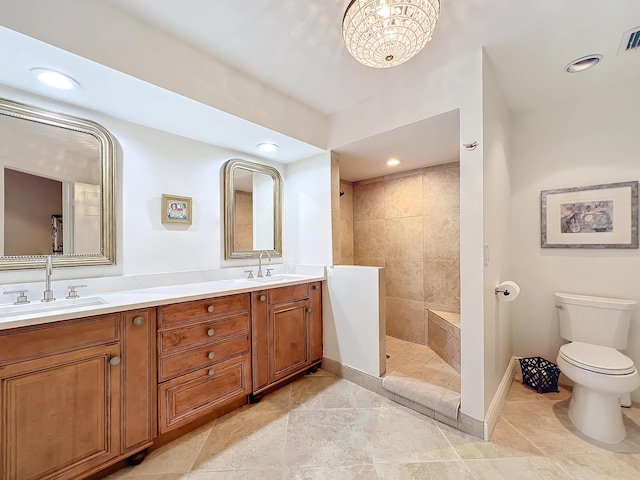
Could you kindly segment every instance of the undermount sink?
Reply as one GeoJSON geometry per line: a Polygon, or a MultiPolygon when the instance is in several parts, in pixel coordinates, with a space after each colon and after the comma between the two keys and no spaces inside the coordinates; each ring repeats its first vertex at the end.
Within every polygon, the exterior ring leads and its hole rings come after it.
{"type": "Polygon", "coordinates": [[[102,305],[107,303],[102,297],[84,297],[76,299],[67,299],[55,300],[50,302],[32,301],[31,303],[18,305],[13,304],[4,306],[0,306],[0,319],[13,316],[28,315],[39,313],[46,313],[91,306],[102,305]]]}
{"type": "Polygon", "coordinates": [[[263,283],[291,281],[305,280],[309,277],[307,275],[293,274],[278,274],[274,275],[261,277],[249,278],[245,280],[263,283]]]}

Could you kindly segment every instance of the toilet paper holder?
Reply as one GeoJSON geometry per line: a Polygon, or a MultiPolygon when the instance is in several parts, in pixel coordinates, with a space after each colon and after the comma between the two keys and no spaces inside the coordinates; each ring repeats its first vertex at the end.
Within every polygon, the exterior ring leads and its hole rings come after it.
{"type": "Polygon", "coordinates": [[[495,291],[495,295],[497,295],[500,293],[501,293],[505,296],[509,296],[511,293],[508,288],[506,288],[503,290],[502,290],[498,287],[496,287],[494,293],[495,291]]]}

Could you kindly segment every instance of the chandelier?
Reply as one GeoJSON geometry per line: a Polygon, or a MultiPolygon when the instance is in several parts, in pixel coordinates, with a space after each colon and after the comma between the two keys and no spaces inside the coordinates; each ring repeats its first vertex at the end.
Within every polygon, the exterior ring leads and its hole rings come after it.
{"type": "Polygon", "coordinates": [[[377,68],[387,68],[401,64],[415,56],[431,38],[439,15],[440,0],[351,0],[343,16],[343,39],[350,54],[358,61],[364,65],[377,68]]]}

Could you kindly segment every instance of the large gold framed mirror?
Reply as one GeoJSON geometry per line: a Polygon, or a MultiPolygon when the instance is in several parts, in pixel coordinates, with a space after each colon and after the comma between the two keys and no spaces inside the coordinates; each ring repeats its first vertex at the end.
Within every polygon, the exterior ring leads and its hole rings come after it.
{"type": "Polygon", "coordinates": [[[273,167],[239,159],[231,159],[224,165],[224,206],[225,228],[225,259],[257,258],[262,251],[268,251],[270,256],[282,256],[282,209],[281,205],[282,181],[279,172],[273,167]]]}
{"type": "Polygon", "coordinates": [[[46,255],[51,255],[54,266],[63,267],[106,265],[115,264],[115,219],[114,215],[115,141],[107,130],[95,122],[49,111],[0,98],[0,231],[0,270],[43,268],[46,255]]]}

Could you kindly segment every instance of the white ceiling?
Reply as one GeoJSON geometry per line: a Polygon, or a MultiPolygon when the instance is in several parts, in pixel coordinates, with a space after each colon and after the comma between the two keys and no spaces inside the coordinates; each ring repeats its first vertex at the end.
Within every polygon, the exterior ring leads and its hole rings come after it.
{"type": "MultiPolygon", "coordinates": [[[[361,66],[348,55],[342,41],[340,26],[347,0],[181,0],[108,0],[111,4],[139,21],[186,41],[216,58],[328,116],[380,95],[386,90],[412,84],[452,58],[484,48],[511,110],[519,113],[545,105],[590,98],[608,89],[628,88],[640,79],[640,53],[617,55],[623,31],[640,25],[640,0],[442,0],[441,14],[433,39],[416,58],[396,68],[381,70],[361,66]],[[605,55],[602,64],[582,74],[565,74],[563,68],[572,60],[593,53],[605,55]]],[[[396,171],[453,160],[460,150],[457,126],[450,116],[443,115],[339,148],[343,176],[352,180],[374,176],[380,160],[393,156],[407,158],[396,171]]],[[[129,77],[115,82],[113,70],[108,73],[111,85],[118,85],[119,92],[112,87],[106,101],[90,103],[88,107],[118,116],[117,109],[142,98],[166,101],[192,109],[210,121],[216,110],[167,92],[129,77]]],[[[251,151],[257,141],[244,135],[240,123],[234,131],[241,146],[229,146],[222,131],[222,141],[198,126],[175,125],[153,108],[154,102],[146,101],[138,116],[126,119],[187,136],[246,152],[251,151]],[[158,118],[138,118],[144,114],[158,118]]],[[[4,71],[12,66],[4,62],[0,74],[0,82],[22,89],[28,82],[4,71]]],[[[1,58],[16,51],[5,45],[1,58]]],[[[240,120],[229,115],[231,123],[240,120]]],[[[289,160],[274,158],[285,163],[289,160]]]]}

